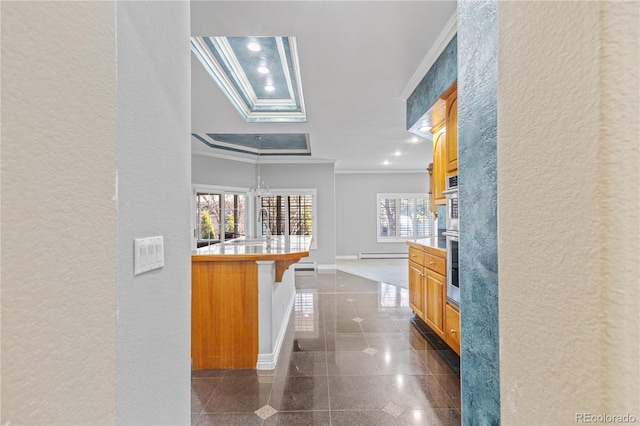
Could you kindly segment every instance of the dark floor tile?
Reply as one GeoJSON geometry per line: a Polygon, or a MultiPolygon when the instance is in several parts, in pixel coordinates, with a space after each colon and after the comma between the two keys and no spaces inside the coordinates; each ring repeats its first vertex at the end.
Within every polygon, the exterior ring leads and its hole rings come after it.
{"type": "Polygon", "coordinates": [[[328,376],[345,375],[379,375],[374,358],[370,355],[364,352],[359,352],[340,351],[336,352],[327,352],[327,360],[328,376]]]}
{"type": "Polygon", "coordinates": [[[229,426],[261,426],[264,421],[253,412],[248,413],[203,413],[197,421],[197,426],[222,426],[220,425],[229,426]]]}
{"type": "Polygon", "coordinates": [[[431,376],[394,375],[396,376],[329,376],[329,383],[331,408],[337,410],[362,409],[382,409],[391,402],[404,410],[415,409],[420,409],[424,407],[445,408],[454,408],[449,398],[431,376]]]}
{"type": "Polygon", "coordinates": [[[390,320],[391,318],[388,313],[384,310],[379,309],[363,308],[356,308],[356,313],[357,317],[364,319],[369,320],[377,319],[390,320]]]}
{"type": "Polygon", "coordinates": [[[389,401],[384,388],[389,385],[389,378],[380,376],[329,376],[329,386],[331,410],[350,410],[357,409],[361,410],[374,409],[382,409],[389,401]]]}
{"type": "Polygon", "coordinates": [[[327,321],[326,326],[326,331],[329,333],[352,334],[362,334],[362,329],[359,322],[353,320],[355,316],[351,319],[343,320],[327,321]]]}
{"type": "Polygon", "coordinates": [[[269,403],[272,407],[278,411],[320,410],[329,410],[329,403],[327,377],[315,376],[317,377],[290,377],[276,378],[269,403]]]}
{"type": "Polygon", "coordinates": [[[411,350],[412,351],[398,351],[394,352],[390,351],[380,351],[373,356],[381,375],[431,375],[430,371],[420,357],[415,351],[411,350]]]}
{"type": "Polygon", "coordinates": [[[294,346],[294,351],[307,352],[312,351],[326,351],[326,340],[324,335],[321,335],[316,338],[303,338],[295,339],[294,346]]]}
{"type": "Polygon", "coordinates": [[[461,422],[460,413],[455,409],[446,409],[434,408],[436,409],[414,410],[404,410],[398,417],[398,419],[402,425],[422,425],[445,426],[460,426],[461,422]]]}
{"type": "Polygon", "coordinates": [[[400,330],[397,326],[393,320],[387,319],[366,319],[360,323],[361,326],[364,333],[370,333],[389,332],[393,333],[396,332],[400,332],[400,330]]]}
{"type": "Polygon", "coordinates": [[[325,351],[312,351],[310,352],[294,352],[290,354],[289,363],[285,366],[280,366],[276,371],[276,375],[281,376],[290,376],[294,377],[299,376],[327,376],[327,356],[325,351]]]}
{"type": "Polygon", "coordinates": [[[200,378],[191,380],[191,413],[195,413],[200,414],[212,395],[221,378],[217,377],[211,378],[200,378]]]}
{"type": "Polygon", "coordinates": [[[219,383],[205,407],[203,411],[207,413],[218,412],[252,412],[264,406],[268,401],[272,387],[272,383],[263,383],[255,373],[253,376],[246,375],[230,376],[221,378],[219,383]]]}
{"type": "Polygon", "coordinates": [[[221,369],[206,369],[204,370],[192,370],[191,375],[192,378],[201,378],[220,377],[224,376],[227,370],[221,369]]]}
{"type": "Polygon", "coordinates": [[[196,425],[197,421],[200,416],[200,412],[196,413],[195,414],[192,410],[191,415],[191,426],[196,425]]]}
{"type": "Polygon", "coordinates": [[[397,333],[365,333],[365,337],[368,343],[369,347],[376,349],[378,351],[396,352],[397,351],[408,351],[412,350],[412,346],[406,336],[399,332],[397,333]]]}
{"type": "Polygon", "coordinates": [[[449,397],[453,403],[455,407],[459,410],[461,409],[461,395],[460,380],[458,376],[454,374],[449,375],[437,375],[433,376],[440,385],[443,390],[449,397]]]}
{"type": "Polygon", "coordinates": [[[308,426],[312,425],[316,426],[326,426],[330,425],[330,411],[299,411],[297,412],[279,412],[268,418],[264,421],[263,426],[308,426]]]}
{"type": "Polygon", "coordinates": [[[363,334],[327,334],[327,345],[326,347],[327,351],[361,351],[368,348],[367,342],[363,334]]]}
{"type": "Polygon", "coordinates": [[[401,420],[381,410],[332,410],[331,415],[331,426],[398,426],[404,425],[401,420]]]}
{"type": "Polygon", "coordinates": [[[404,306],[406,307],[396,307],[392,308],[386,307],[385,309],[389,316],[393,319],[411,319],[414,315],[412,311],[410,310],[408,306],[404,306]]]}
{"type": "Polygon", "coordinates": [[[456,370],[455,364],[452,369],[452,367],[445,357],[450,353],[448,352],[426,350],[428,351],[416,351],[426,365],[430,372],[435,375],[444,374],[454,374],[459,375],[459,363],[456,370]]]}

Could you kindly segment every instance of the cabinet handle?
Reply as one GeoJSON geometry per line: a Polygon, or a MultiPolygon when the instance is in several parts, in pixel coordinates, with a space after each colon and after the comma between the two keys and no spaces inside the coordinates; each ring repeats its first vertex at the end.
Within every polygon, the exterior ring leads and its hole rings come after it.
{"type": "Polygon", "coordinates": [[[420,272],[420,277],[425,277],[425,274],[421,273],[420,272]]]}
{"type": "Polygon", "coordinates": [[[434,261],[430,261],[429,264],[433,266],[434,264],[435,266],[435,262],[434,261]]]}
{"type": "Polygon", "coordinates": [[[418,256],[416,254],[412,254],[413,259],[414,258],[418,256]]]}
{"type": "Polygon", "coordinates": [[[451,334],[456,334],[456,330],[454,329],[452,329],[450,330],[451,334]]]}

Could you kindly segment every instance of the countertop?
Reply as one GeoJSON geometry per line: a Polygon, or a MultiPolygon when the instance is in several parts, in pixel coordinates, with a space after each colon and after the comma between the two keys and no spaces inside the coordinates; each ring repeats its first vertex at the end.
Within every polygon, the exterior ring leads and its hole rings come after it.
{"type": "Polygon", "coordinates": [[[226,241],[225,243],[206,246],[192,251],[192,261],[203,261],[218,260],[222,261],[233,260],[281,260],[308,257],[312,238],[311,236],[272,236],[268,245],[265,238],[255,239],[243,237],[237,239],[226,241]]]}
{"type": "Polygon", "coordinates": [[[446,237],[430,237],[428,238],[421,238],[417,239],[407,240],[407,244],[411,246],[412,244],[439,250],[446,252],[446,237]]]}

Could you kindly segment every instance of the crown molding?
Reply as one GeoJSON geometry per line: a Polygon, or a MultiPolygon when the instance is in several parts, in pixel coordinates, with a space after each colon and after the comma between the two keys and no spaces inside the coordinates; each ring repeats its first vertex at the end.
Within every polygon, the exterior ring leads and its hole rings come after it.
{"type": "Polygon", "coordinates": [[[391,170],[379,170],[381,169],[373,170],[336,170],[334,174],[416,174],[420,174],[427,173],[427,168],[423,169],[413,169],[391,170]]]}
{"type": "Polygon", "coordinates": [[[405,102],[418,85],[442,52],[457,33],[457,8],[448,21],[445,26],[409,81],[400,94],[399,97],[405,102]]]}
{"type": "MultiPolygon", "coordinates": [[[[296,156],[279,157],[269,156],[260,156],[260,164],[335,164],[337,160],[331,159],[309,158],[310,157],[303,158],[296,156]]],[[[197,155],[206,156],[241,162],[256,164],[258,163],[258,157],[254,155],[250,158],[238,155],[233,155],[226,152],[221,152],[212,148],[212,151],[207,151],[192,149],[192,155],[197,155]]]]}

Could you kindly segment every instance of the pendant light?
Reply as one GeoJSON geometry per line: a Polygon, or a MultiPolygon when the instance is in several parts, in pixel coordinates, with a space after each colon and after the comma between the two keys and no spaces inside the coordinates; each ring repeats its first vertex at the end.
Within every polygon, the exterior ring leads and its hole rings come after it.
{"type": "Polygon", "coordinates": [[[254,183],[250,190],[253,195],[257,197],[261,197],[269,194],[270,190],[261,177],[260,161],[261,147],[262,136],[258,135],[256,137],[258,153],[256,173],[256,178],[254,183]]]}

